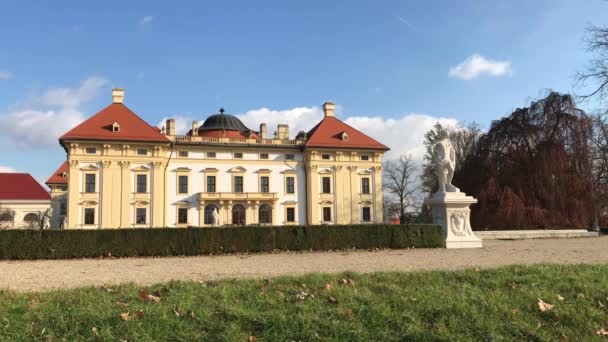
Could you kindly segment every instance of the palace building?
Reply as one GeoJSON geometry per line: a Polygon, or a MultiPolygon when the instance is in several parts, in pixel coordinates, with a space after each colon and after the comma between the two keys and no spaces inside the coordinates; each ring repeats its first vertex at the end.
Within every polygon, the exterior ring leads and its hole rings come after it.
{"type": "Polygon", "coordinates": [[[307,132],[300,132],[291,138],[288,125],[279,124],[274,134],[269,134],[267,125],[262,123],[257,131],[248,128],[236,117],[221,111],[206,118],[201,126],[196,120],[187,132],[176,132],[175,119],[169,119],[162,129],[150,125],[124,105],[124,90],[112,89],[113,103],[61,136],[60,143],[67,153],[67,159],[47,181],[51,191],[53,214],[52,224],[57,228],[63,221],[66,228],[199,227],[225,225],[356,224],[383,222],[381,160],[388,147],[334,117],[334,103],[323,103],[324,118],[307,132]]]}

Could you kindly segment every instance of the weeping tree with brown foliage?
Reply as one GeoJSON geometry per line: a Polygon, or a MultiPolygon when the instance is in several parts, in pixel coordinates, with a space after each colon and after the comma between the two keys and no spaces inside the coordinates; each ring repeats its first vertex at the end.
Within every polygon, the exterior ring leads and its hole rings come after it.
{"type": "Polygon", "coordinates": [[[480,137],[474,152],[469,154],[454,177],[454,184],[467,193],[478,198],[479,203],[472,207],[471,223],[476,230],[493,229],[576,228],[589,228],[593,218],[593,210],[590,149],[591,120],[583,111],[577,108],[572,96],[551,92],[547,97],[531,103],[529,107],[517,109],[509,116],[493,123],[488,133],[480,137]]]}

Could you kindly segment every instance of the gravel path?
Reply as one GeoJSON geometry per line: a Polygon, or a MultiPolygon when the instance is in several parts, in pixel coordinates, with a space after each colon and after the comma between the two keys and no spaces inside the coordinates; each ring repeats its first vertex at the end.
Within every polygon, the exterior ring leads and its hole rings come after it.
{"type": "Polygon", "coordinates": [[[20,291],[34,291],[131,282],[146,285],[173,280],[208,280],[226,278],[251,277],[255,278],[314,272],[335,273],[345,271],[371,272],[378,271],[407,271],[437,269],[451,270],[474,267],[494,267],[513,264],[556,263],[565,264],[588,263],[608,263],[608,236],[592,238],[548,239],[505,241],[484,241],[484,247],[480,249],[459,250],[435,249],[291,253],[263,254],[247,254],[212,256],[149,258],[99,259],[20,261],[0,261],[0,289],[10,289],[20,291]]]}

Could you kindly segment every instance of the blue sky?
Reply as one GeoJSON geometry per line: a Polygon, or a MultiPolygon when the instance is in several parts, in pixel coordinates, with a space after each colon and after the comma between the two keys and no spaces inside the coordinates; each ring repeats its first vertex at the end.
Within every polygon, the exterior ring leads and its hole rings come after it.
{"type": "MultiPolygon", "coordinates": [[[[420,157],[420,137],[433,122],[477,121],[487,128],[489,122],[542,95],[549,88],[564,92],[573,91],[573,74],[582,69],[590,56],[584,48],[583,38],[587,24],[608,25],[608,2],[600,0],[578,1],[235,1],[197,2],[73,1],[40,2],[12,1],[4,3],[0,18],[0,120],[1,166],[32,174],[43,181],[66,156],[55,140],[62,132],[109,104],[112,86],[125,87],[127,105],[153,125],[168,117],[179,117],[184,126],[193,119],[202,119],[222,106],[254,128],[260,121],[289,122],[293,136],[299,129],[309,129],[320,116],[319,106],[328,99],[339,105],[341,118],[391,146],[394,155],[408,152],[420,157]]],[[[594,110],[591,102],[581,107],[594,110]]]]}

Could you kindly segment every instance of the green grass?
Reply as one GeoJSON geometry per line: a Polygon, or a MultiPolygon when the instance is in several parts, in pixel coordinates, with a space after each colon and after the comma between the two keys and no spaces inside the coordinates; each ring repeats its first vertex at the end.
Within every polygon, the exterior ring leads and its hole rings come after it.
{"type": "Polygon", "coordinates": [[[228,280],[213,282],[173,282],[147,287],[132,285],[97,287],[26,294],[0,290],[0,341],[78,341],[82,340],[175,341],[189,340],[230,341],[247,341],[251,335],[258,341],[304,341],[327,340],[395,341],[426,340],[431,341],[510,340],[522,341],[601,340],[596,331],[608,327],[608,265],[550,266],[541,265],[530,267],[518,266],[487,270],[470,270],[451,272],[383,273],[367,274],[347,273],[338,275],[316,274],[267,280],[228,280]],[[160,293],[160,302],[144,301],[139,297],[139,290],[160,293]],[[119,315],[125,312],[133,313],[143,309],[143,315],[124,322],[119,315]],[[537,304],[538,298],[556,306],[552,310],[541,312],[537,304]],[[128,303],[126,309],[116,305],[117,301],[128,303]],[[314,295],[302,296],[302,291],[314,295]],[[177,305],[180,316],[174,314],[177,305]]]}

